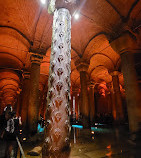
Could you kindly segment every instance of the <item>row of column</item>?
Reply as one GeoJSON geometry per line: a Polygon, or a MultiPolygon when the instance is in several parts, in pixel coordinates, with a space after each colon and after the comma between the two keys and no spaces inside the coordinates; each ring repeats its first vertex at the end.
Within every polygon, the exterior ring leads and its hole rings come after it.
{"type": "MultiPolygon", "coordinates": [[[[24,123],[29,125],[30,132],[31,131],[36,130],[38,118],[39,118],[38,113],[39,115],[39,93],[38,95],[39,87],[40,65],[41,60],[42,58],[36,55],[32,55],[31,59],[32,63],[31,68],[31,76],[29,80],[29,73],[24,72],[24,79],[22,96],[21,115],[24,123]],[[28,119],[28,124],[27,121],[24,121],[28,119]]],[[[83,117],[83,121],[86,128],[89,124],[90,123],[87,121],[93,122],[95,116],[94,95],[94,85],[92,82],[89,86],[90,95],[88,95],[87,80],[87,66],[81,63],[82,64],[78,66],[79,73],[80,71],[81,91],[81,104],[80,111],[83,117]]],[[[130,71],[132,71],[132,76],[128,78],[130,74],[129,72],[128,76],[123,74],[124,76],[124,80],[127,80],[129,85],[125,85],[126,92],[127,91],[131,91],[126,97],[130,99],[129,101],[127,98],[128,104],[128,108],[127,106],[128,112],[129,118],[131,123],[130,126],[131,129],[133,125],[135,129],[135,127],[137,122],[139,122],[134,118],[137,118],[133,115],[139,115],[138,112],[138,107],[137,109],[132,107],[133,103],[132,104],[131,99],[132,99],[137,102],[138,98],[136,100],[138,90],[132,91],[132,89],[130,88],[126,88],[126,87],[130,87],[133,86],[137,88],[136,76],[135,72],[132,53],[128,54],[129,53],[122,55],[122,59],[125,61],[122,63],[122,68],[125,73],[127,74],[130,66],[130,71]],[[131,64],[127,66],[126,62],[130,63],[131,64]],[[134,83],[133,85],[133,81],[134,79],[134,83]],[[130,83],[129,81],[130,78],[130,83]]],[[[113,105],[113,114],[115,121],[119,121],[123,120],[123,112],[121,96],[119,84],[118,72],[116,71],[109,73],[112,75],[113,85],[112,103],[113,105]]],[[[78,119],[78,106],[76,106],[76,116],[78,119]]],[[[78,102],[77,99],[77,94],[76,92],[75,97],[76,102],[78,102]]]]}
{"type": "MultiPolygon", "coordinates": [[[[127,109],[128,110],[129,126],[131,131],[134,132],[138,130],[138,125],[140,121],[140,114],[139,116],[140,107],[138,95],[138,87],[136,79],[136,74],[134,66],[134,62],[132,54],[132,52],[125,52],[121,54],[122,68],[122,70],[124,78],[124,82],[126,91],[127,109]]],[[[39,84],[40,69],[40,65],[39,58],[41,61],[41,57],[37,56],[38,55],[33,55],[34,60],[30,60],[32,61],[31,70],[31,75],[29,83],[30,84],[29,99],[29,104],[28,109],[23,106],[22,109],[24,111],[28,111],[28,116],[27,117],[29,128],[31,131],[36,130],[39,110],[38,94],[39,84]]],[[[80,73],[81,91],[81,105],[80,109],[82,116],[82,120],[84,127],[88,128],[89,124],[89,121],[93,122],[95,112],[94,103],[94,88],[93,84],[90,84],[90,96],[88,95],[87,82],[87,72],[89,64],[83,61],[81,61],[76,63],[77,68],[80,73]],[[90,104],[89,101],[89,97],[90,99],[90,104]],[[90,120],[89,118],[90,115],[90,120]]],[[[115,116],[116,120],[122,120],[123,118],[123,113],[121,97],[119,83],[118,72],[116,71],[112,73],[111,73],[113,81],[113,98],[115,106],[115,116]]],[[[60,82],[56,82],[56,89],[60,96],[61,86],[61,82],[60,82]]],[[[53,132],[54,132],[55,141],[58,142],[58,133],[56,133],[56,125],[53,132]]],[[[57,98],[56,102],[55,100],[56,107],[60,106],[62,100],[57,100],[60,98],[57,98]]],[[[57,69],[57,73],[60,81],[60,76],[63,72],[62,73],[61,69],[57,69]]],[[[47,153],[47,142],[46,142],[44,148],[44,152],[46,156],[47,153]]],[[[54,73],[53,68],[54,70],[55,65],[52,61],[52,64],[50,68],[53,73],[54,73]]],[[[63,107],[64,109],[67,102],[68,96],[68,91],[65,92],[67,92],[66,101],[64,105],[62,105],[62,109],[63,107]]],[[[59,63],[61,58],[61,54],[60,56],[57,56],[59,60],[58,61],[59,63]]],[[[51,90],[48,97],[52,97],[51,92],[53,91],[51,90]]],[[[50,76],[50,84],[52,84],[52,79],[50,76]]],[[[28,98],[27,94],[22,98],[28,98]]],[[[46,136],[48,138],[53,133],[49,133],[51,134],[46,136]]],[[[51,98],[49,98],[51,103],[53,103],[51,98]]],[[[67,87],[69,84],[66,79],[67,87]]],[[[56,122],[58,123],[58,115],[57,118],[56,116],[57,120],[56,122]]],[[[59,49],[62,49],[59,44],[59,49]]],[[[28,104],[27,102],[23,105],[28,104]]],[[[67,119],[67,113],[65,116],[66,116],[67,119]]],[[[57,150],[61,150],[59,149],[57,148],[57,150]]],[[[50,85],[53,86],[55,85],[50,85]]],[[[53,107],[52,105],[51,108],[53,107]]],[[[59,119],[60,121],[60,116],[59,119]]]]}
{"type": "MultiPolygon", "coordinates": [[[[136,76],[136,72],[134,62],[134,58],[133,54],[136,50],[129,50],[129,47],[135,45],[132,43],[134,43],[133,39],[128,35],[128,39],[125,35],[125,40],[122,36],[121,42],[119,38],[118,40],[120,41],[116,41],[117,43],[112,45],[117,48],[113,48],[117,51],[120,50],[121,62],[121,69],[123,74],[126,97],[127,107],[128,114],[129,126],[131,132],[135,132],[138,131],[139,126],[141,119],[140,113],[141,105],[139,99],[139,90],[136,76]],[[127,43],[123,42],[125,41],[129,41],[127,43]],[[125,47],[120,46],[122,44],[125,47]],[[119,43],[119,45],[116,44],[119,43]]],[[[94,107],[93,98],[94,96],[92,88],[90,88],[91,93],[89,94],[93,95],[93,96],[90,100],[90,103],[88,102],[89,98],[88,99],[87,80],[87,75],[88,63],[83,61],[84,60],[80,60],[75,63],[77,68],[80,73],[81,93],[81,111],[83,118],[83,123],[86,128],[88,124],[89,115],[92,121],[94,110],[90,109],[94,107]]],[[[113,87],[112,95],[113,113],[115,121],[119,122],[123,120],[124,115],[123,114],[122,100],[121,95],[119,83],[118,73],[119,72],[115,71],[109,74],[111,74],[112,75],[113,87]]]]}
{"type": "MultiPolygon", "coordinates": [[[[78,63],[77,68],[79,70],[80,74],[81,92],[80,98],[81,100],[81,106],[79,103],[80,111],[81,115],[82,113],[82,121],[85,128],[89,127],[89,126],[94,124],[95,116],[95,104],[94,91],[95,83],[91,81],[88,85],[87,77],[87,73],[88,63],[87,65],[83,63],[78,63]],[[89,88],[89,92],[88,90],[89,88]]],[[[119,73],[118,71],[114,71],[110,73],[112,77],[112,84],[111,91],[112,105],[113,117],[115,121],[115,122],[119,123],[119,122],[123,121],[124,117],[123,112],[122,101],[119,82],[119,76],[118,78],[119,73]]],[[[78,90],[74,89],[72,89],[72,106],[75,106],[75,112],[73,108],[73,111],[76,115],[76,119],[78,115],[78,96],[75,94],[78,94],[78,90]],[[75,101],[74,103],[74,99],[75,97],[75,101]]]]}
{"type": "Polygon", "coordinates": [[[39,111],[40,107],[39,102],[39,88],[40,70],[40,65],[42,60],[42,56],[41,56],[37,54],[32,54],[31,57],[31,68],[30,73],[26,71],[24,71],[23,76],[23,86],[21,95],[22,97],[20,108],[20,114],[22,119],[23,125],[23,129],[27,130],[28,128],[28,132],[31,134],[35,132],[36,132],[37,128],[37,123],[39,119],[39,111]]]}

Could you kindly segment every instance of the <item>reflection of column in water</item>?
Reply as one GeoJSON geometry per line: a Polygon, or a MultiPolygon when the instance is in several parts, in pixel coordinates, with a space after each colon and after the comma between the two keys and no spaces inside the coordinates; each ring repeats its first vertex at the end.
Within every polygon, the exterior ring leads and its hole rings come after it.
{"type": "Polygon", "coordinates": [[[76,144],[76,131],[74,127],[74,144],[76,144]]]}

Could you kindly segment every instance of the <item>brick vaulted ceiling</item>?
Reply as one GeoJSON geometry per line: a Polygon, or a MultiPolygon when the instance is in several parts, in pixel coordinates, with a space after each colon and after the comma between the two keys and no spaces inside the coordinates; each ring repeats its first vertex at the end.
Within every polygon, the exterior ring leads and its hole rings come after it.
{"type": "MultiPolygon", "coordinates": [[[[126,31],[132,32],[136,37],[139,45],[140,45],[141,27],[141,0],[78,0],[76,11],[80,13],[80,17],[77,21],[72,16],[72,59],[71,66],[72,70],[71,75],[72,86],[80,87],[80,77],[79,73],[76,68],[75,63],[78,59],[82,58],[86,61],[90,61],[90,65],[88,71],[88,77],[96,82],[103,81],[107,82],[111,82],[112,79],[108,72],[109,70],[120,69],[120,57],[110,46],[109,41],[115,40],[116,38],[126,31]]],[[[44,85],[47,81],[49,70],[50,53],[52,30],[52,26],[53,16],[48,14],[46,6],[41,5],[40,0],[0,0],[0,68],[7,68],[19,70],[25,70],[30,71],[30,52],[36,52],[44,54],[44,58],[42,62],[41,67],[40,83],[44,85]]],[[[17,92],[17,82],[10,83],[14,85],[12,89],[16,89],[17,92]]],[[[120,80],[121,86],[123,83],[123,78],[121,73],[120,75],[120,80]]],[[[61,0],[57,0],[58,5],[61,4],[61,0]]],[[[6,71],[3,75],[7,76],[6,71]]],[[[15,74],[15,80],[17,77],[15,74]]],[[[0,85],[1,87],[5,85],[0,85]]]]}

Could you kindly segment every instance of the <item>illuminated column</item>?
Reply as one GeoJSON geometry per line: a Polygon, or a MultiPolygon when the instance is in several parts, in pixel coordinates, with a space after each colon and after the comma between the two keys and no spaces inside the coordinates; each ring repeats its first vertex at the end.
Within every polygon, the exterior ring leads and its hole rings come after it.
{"type": "Polygon", "coordinates": [[[70,112],[72,118],[73,115],[73,95],[71,91],[71,97],[70,108],[70,112]]]}
{"type": "Polygon", "coordinates": [[[79,113],[78,115],[79,110],[78,112],[79,108],[78,105],[79,107],[78,99],[79,93],[79,89],[74,89],[73,88],[72,93],[74,99],[73,106],[74,104],[73,109],[74,107],[74,112],[76,120],[78,120],[78,117],[79,113]]]}
{"type": "Polygon", "coordinates": [[[123,112],[122,101],[120,89],[119,80],[119,76],[118,78],[119,72],[118,71],[114,71],[110,73],[112,77],[113,85],[114,97],[115,101],[115,105],[116,119],[117,123],[118,121],[122,121],[124,116],[123,117],[123,112]]]}
{"type": "Polygon", "coordinates": [[[81,61],[78,61],[75,63],[78,71],[79,71],[80,75],[81,91],[81,107],[82,121],[84,128],[88,128],[90,127],[89,116],[89,100],[88,96],[87,81],[87,72],[89,65],[90,64],[83,61],[79,60],[81,61]]]}
{"type": "Polygon", "coordinates": [[[94,96],[94,88],[95,86],[93,82],[90,82],[89,87],[89,96],[90,100],[89,98],[90,112],[90,119],[91,125],[94,125],[95,117],[95,109],[94,96]]]}
{"type": "Polygon", "coordinates": [[[121,69],[123,74],[124,80],[125,90],[127,105],[128,116],[129,122],[129,128],[131,132],[135,132],[138,131],[139,123],[141,121],[140,118],[140,108],[141,104],[140,104],[138,96],[139,92],[138,87],[136,75],[136,71],[134,65],[134,58],[132,53],[136,52],[138,48],[137,43],[138,42],[134,40],[133,35],[130,35],[132,34],[127,32],[112,42],[111,43],[112,48],[118,53],[120,54],[121,58],[121,69]]]}
{"type": "Polygon", "coordinates": [[[70,124],[69,117],[70,95],[70,78],[71,66],[70,68],[71,60],[71,16],[68,10],[64,8],[62,8],[58,10],[54,11],[53,24],[52,47],[51,52],[49,76],[48,85],[47,106],[46,118],[46,122],[45,141],[43,146],[42,155],[43,158],[68,158],[70,153],[70,124]]]}
{"type": "Polygon", "coordinates": [[[30,131],[32,132],[36,132],[37,128],[37,122],[39,118],[38,119],[39,109],[39,86],[40,70],[40,64],[42,60],[42,56],[36,54],[32,54],[31,57],[31,68],[30,81],[30,85],[29,89],[30,87],[29,99],[28,116],[28,126],[30,131]]]}
{"type": "Polygon", "coordinates": [[[20,117],[21,115],[22,120],[22,124],[23,128],[25,128],[27,124],[28,109],[29,101],[29,96],[30,88],[29,90],[30,82],[30,76],[29,72],[24,72],[23,75],[24,79],[23,77],[23,82],[22,95],[21,110],[20,117]]]}
{"type": "Polygon", "coordinates": [[[117,120],[116,113],[115,101],[115,97],[114,93],[113,86],[111,86],[109,87],[110,93],[111,102],[112,106],[111,104],[112,108],[112,115],[115,122],[117,120]]]}

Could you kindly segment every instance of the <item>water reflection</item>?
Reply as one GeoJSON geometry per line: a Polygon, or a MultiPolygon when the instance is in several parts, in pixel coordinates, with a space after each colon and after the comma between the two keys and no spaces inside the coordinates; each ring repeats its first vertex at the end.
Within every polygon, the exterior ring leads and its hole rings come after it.
{"type": "Polygon", "coordinates": [[[83,129],[83,126],[81,125],[72,125],[72,130],[73,142],[74,144],[79,143],[82,138],[85,139],[87,138],[87,140],[95,140],[95,137],[97,137],[97,134],[108,133],[110,133],[110,129],[104,127],[103,129],[103,126],[105,125],[96,123],[95,126],[96,127],[92,127],[89,129],[83,129]]]}
{"type": "Polygon", "coordinates": [[[116,158],[120,158],[122,157],[127,158],[131,158],[131,156],[129,156],[129,151],[131,155],[131,152],[128,147],[127,140],[127,130],[122,128],[123,129],[111,127],[104,125],[95,124],[95,126],[90,128],[91,129],[84,129],[82,125],[72,125],[72,144],[74,148],[75,152],[79,152],[75,155],[82,153],[80,154],[84,153],[88,156],[92,158],[93,157],[100,157],[107,158],[105,157],[111,158],[114,156],[116,156],[116,158]]]}
{"type": "Polygon", "coordinates": [[[106,153],[106,156],[111,158],[112,152],[111,145],[109,145],[106,147],[108,151],[108,153],[106,153]]]}

